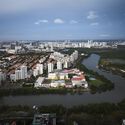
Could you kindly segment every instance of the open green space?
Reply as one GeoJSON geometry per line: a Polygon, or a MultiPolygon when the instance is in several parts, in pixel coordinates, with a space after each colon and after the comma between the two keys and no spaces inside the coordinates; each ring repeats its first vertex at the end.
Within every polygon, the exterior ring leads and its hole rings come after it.
{"type": "Polygon", "coordinates": [[[98,87],[106,83],[104,83],[104,82],[98,79],[94,80],[90,80],[89,82],[89,85],[92,85],[98,87]]]}

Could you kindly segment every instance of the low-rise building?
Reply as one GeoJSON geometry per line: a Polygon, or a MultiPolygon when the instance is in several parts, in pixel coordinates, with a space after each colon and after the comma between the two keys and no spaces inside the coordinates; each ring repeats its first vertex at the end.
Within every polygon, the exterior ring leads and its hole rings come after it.
{"type": "Polygon", "coordinates": [[[56,72],[50,72],[52,73],[48,73],[48,79],[58,79],[58,75],[57,77],[58,73],[56,72]]]}
{"type": "Polygon", "coordinates": [[[68,88],[72,88],[73,86],[71,82],[66,82],[66,83],[65,87],[68,88]]]}
{"type": "Polygon", "coordinates": [[[38,78],[34,84],[34,87],[37,88],[42,87],[42,84],[45,79],[45,77],[38,77],[38,78]]]}
{"type": "Polygon", "coordinates": [[[68,79],[68,73],[64,73],[63,72],[59,73],[59,79],[68,79]]]}
{"type": "Polygon", "coordinates": [[[57,62],[57,68],[58,70],[62,70],[62,62],[58,61],[57,62]]]}
{"type": "Polygon", "coordinates": [[[66,83],[65,85],[65,80],[52,80],[51,83],[51,87],[55,88],[60,87],[65,87],[66,83]]]}
{"type": "Polygon", "coordinates": [[[48,74],[48,79],[61,79],[59,80],[64,79],[68,79],[68,73],[57,71],[56,72],[52,72],[48,74]]]}
{"type": "Polygon", "coordinates": [[[88,84],[84,76],[85,75],[81,75],[77,76],[73,76],[73,78],[71,79],[73,87],[81,87],[88,88],[88,84]]]}

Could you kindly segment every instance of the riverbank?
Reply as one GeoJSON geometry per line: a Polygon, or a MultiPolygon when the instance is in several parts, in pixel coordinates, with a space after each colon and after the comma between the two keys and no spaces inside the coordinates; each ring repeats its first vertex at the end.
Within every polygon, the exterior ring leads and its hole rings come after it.
{"type": "Polygon", "coordinates": [[[125,78],[125,64],[116,63],[116,64],[111,61],[109,61],[109,60],[102,57],[99,62],[99,68],[104,70],[107,71],[108,71],[121,76],[125,78]]]}
{"type": "MultiPolygon", "coordinates": [[[[64,124],[68,125],[72,125],[74,121],[81,125],[102,125],[118,125],[122,124],[123,119],[125,119],[125,99],[120,102],[116,104],[114,103],[98,103],[85,105],[81,105],[75,106],[68,108],[62,105],[57,105],[43,106],[39,106],[37,112],[42,113],[56,113],[57,119],[57,121],[64,121],[59,124],[60,125],[64,125],[64,124]]],[[[10,117],[9,116],[14,117],[21,116],[19,115],[25,114],[25,118],[29,116],[33,118],[34,112],[33,108],[26,105],[22,106],[21,105],[13,106],[3,105],[5,106],[0,106],[0,120],[5,118],[6,116],[6,119],[10,117]]],[[[24,118],[24,115],[23,116],[24,118]]]]}
{"type": "Polygon", "coordinates": [[[53,94],[57,94],[61,95],[72,94],[70,95],[77,94],[83,94],[84,92],[88,92],[89,90],[90,89],[78,88],[74,88],[70,89],[64,88],[49,88],[51,89],[40,88],[38,89],[29,87],[25,87],[25,88],[9,89],[0,89],[0,97],[8,96],[12,96],[27,95],[38,95],[53,94]]]}
{"type": "Polygon", "coordinates": [[[79,61],[77,62],[76,67],[77,68],[83,71],[84,73],[85,71],[86,76],[85,74],[86,79],[89,84],[90,92],[92,93],[101,92],[99,93],[109,90],[109,91],[112,90],[114,87],[114,82],[113,84],[110,80],[106,79],[103,75],[101,75],[94,71],[86,68],[82,63],[82,62],[84,59],[89,57],[90,55],[87,57],[81,56],[79,57],[79,61]]]}

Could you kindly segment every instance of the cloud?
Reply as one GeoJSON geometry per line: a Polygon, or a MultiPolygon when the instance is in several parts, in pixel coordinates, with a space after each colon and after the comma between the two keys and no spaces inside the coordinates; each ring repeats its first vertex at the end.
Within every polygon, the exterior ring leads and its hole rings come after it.
{"type": "Polygon", "coordinates": [[[70,23],[71,24],[77,24],[79,22],[75,20],[71,20],[70,23]]]}
{"type": "MultiPolygon", "coordinates": [[[[53,22],[57,24],[62,24],[66,22],[64,20],[60,18],[56,18],[56,20],[55,18],[53,22]]],[[[34,23],[34,24],[38,25],[42,23],[48,23],[49,21],[45,19],[41,20],[39,20],[34,23]]],[[[75,20],[70,20],[69,23],[72,24],[77,24],[79,22],[75,20]]]]}
{"type": "Polygon", "coordinates": [[[90,11],[88,14],[87,19],[94,19],[98,18],[98,16],[96,12],[94,11],[90,11]]]}
{"type": "Polygon", "coordinates": [[[37,25],[39,25],[41,23],[48,23],[49,21],[45,19],[43,20],[39,20],[36,22],[34,23],[37,25]]]}
{"type": "Polygon", "coordinates": [[[111,35],[109,34],[100,34],[100,37],[109,37],[111,35]]]}
{"type": "Polygon", "coordinates": [[[54,23],[59,24],[63,24],[64,22],[65,21],[59,18],[56,18],[54,21],[54,23]]]}
{"type": "Polygon", "coordinates": [[[93,26],[98,26],[100,24],[98,22],[94,22],[89,25],[93,26]]]}

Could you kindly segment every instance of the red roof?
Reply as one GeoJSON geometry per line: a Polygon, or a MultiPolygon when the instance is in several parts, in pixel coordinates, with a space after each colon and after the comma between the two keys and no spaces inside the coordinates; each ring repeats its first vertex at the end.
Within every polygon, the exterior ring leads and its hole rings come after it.
{"type": "Polygon", "coordinates": [[[78,77],[74,78],[71,79],[74,81],[80,81],[84,78],[78,77]]]}

